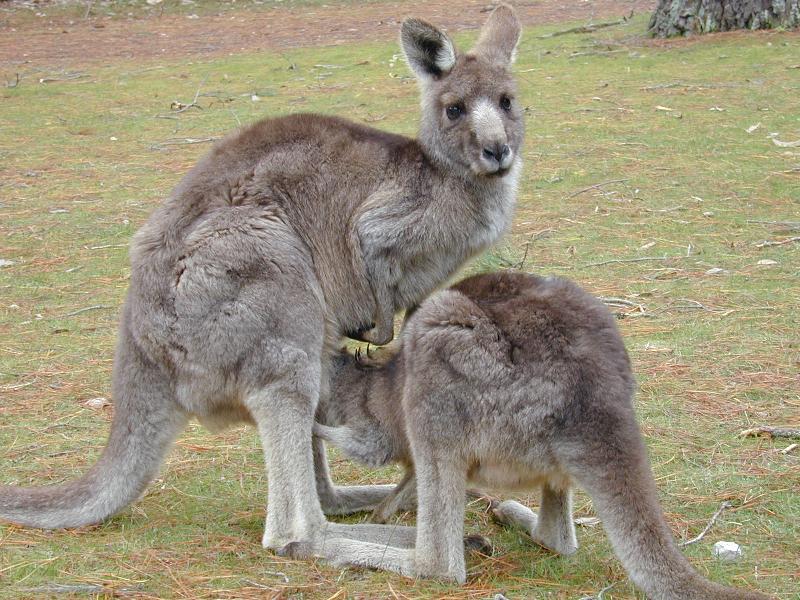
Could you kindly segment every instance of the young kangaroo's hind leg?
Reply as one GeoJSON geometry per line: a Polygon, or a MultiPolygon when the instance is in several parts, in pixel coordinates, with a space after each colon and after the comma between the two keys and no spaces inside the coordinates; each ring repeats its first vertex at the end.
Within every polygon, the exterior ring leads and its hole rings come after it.
{"type": "Polygon", "coordinates": [[[576,551],[578,546],[572,517],[571,494],[569,490],[557,489],[546,483],[542,487],[542,497],[540,511],[538,515],[529,508],[513,500],[506,500],[491,509],[496,520],[503,524],[520,528],[527,532],[535,543],[562,555],[571,555],[576,551]]]}
{"type": "Polygon", "coordinates": [[[556,451],[559,462],[572,479],[588,492],[616,553],[632,581],[653,600],[765,600],[767,595],[725,587],[708,581],[693,569],[676,545],[657,499],[657,492],[643,441],[628,398],[598,400],[590,397],[581,407],[582,422],[566,426],[556,451]]]}
{"type": "Polygon", "coordinates": [[[417,479],[418,509],[418,531],[415,558],[415,572],[416,576],[450,579],[463,584],[466,580],[466,572],[463,540],[466,475],[465,465],[458,459],[434,448],[424,447],[428,443],[420,441],[413,449],[417,479]]]}
{"type": "Polygon", "coordinates": [[[402,511],[415,510],[417,505],[416,486],[416,479],[413,466],[408,466],[405,471],[402,479],[396,486],[392,486],[391,492],[374,510],[370,518],[370,522],[375,523],[387,523],[397,512],[402,511]]]}
{"type": "MultiPolygon", "coordinates": [[[[368,485],[338,486],[333,483],[330,474],[324,441],[315,435],[312,443],[313,449],[316,485],[322,509],[326,515],[345,515],[365,511],[370,511],[381,505],[392,495],[396,487],[395,485],[368,485]]],[[[316,433],[318,425],[314,425],[316,433]]]]}

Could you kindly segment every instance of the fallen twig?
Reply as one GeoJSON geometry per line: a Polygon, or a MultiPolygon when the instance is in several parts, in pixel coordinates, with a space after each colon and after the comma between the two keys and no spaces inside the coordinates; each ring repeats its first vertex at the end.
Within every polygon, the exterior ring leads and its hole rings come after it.
{"type": "Polygon", "coordinates": [[[796,229],[800,229],[800,222],[796,221],[780,221],[758,220],[754,220],[748,219],[746,222],[750,224],[756,224],[771,225],[775,226],[782,227],[792,230],[796,229]]]}
{"type": "Polygon", "coordinates": [[[563,199],[566,200],[574,197],[588,191],[607,185],[614,183],[625,182],[629,180],[628,178],[621,179],[611,180],[595,184],[582,189],[572,193],[563,199]]]}
{"type": "Polygon", "coordinates": [[[517,270],[522,270],[527,259],[530,247],[534,241],[546,236],[546,235],[555,231],[555,230],[551,228],[547,228],[537,232],[532,233],[527,241],[524,245],[525,248],[523,256],[519,262],[515,265],[512,267],[517,270]]]}
{"type": "Polygon", "coordinates": [[[598,299],[607,305],[617,307],[627,307],[636,309],[639,313],[646,314],[647,312],[646,307],[642,304],[631,301],[623,298],[613,297],[598,297],[598,299]]]}
{"type": "Polygon", "coordinates": [[[685,88],[686,90],[701,89],[730,88],[741,87],[741,84],[717,84],[713,83],[695,84],[690,84],[682,82],[668,82],[670,83],[654,84],[656,85],[645,86],[638,88],[642,91],[655,91],[672,88],[679,87],[685,88]]]}
{"type": "Polygon", "coordinates": [[[585,56],[605,56],[613,54],[624,53],[629,51],[627,48],[625,49],[620,49],[600,51],[599,50],[591,51],[586,51],[574,52],[569,55],[569,58],[573,58],[585,56]]]}
{"type": "Polygon", "coordinates": [[[150,145],[150,150],[159,150],[164,149],[170,146],[188,145],[195,144],[212,142],[220,139],[219,136],[211,136],[213,137],[201,138],[173,138],[150,145]]]}
{"type": "Polygon", "coordinates": [[[197,101],[200,95],[201,89],[207,79],[207,77],[202,80],[197,89],[195,95],[193,99],[189,104],[185,104],[181,102],[176,100],[172,102],[170,107],[174,113],[181,113],[186,111],[191,108],[196,108],[202,111],[202,107],[197,104],[197,101]]]}
{"type": "Polygon", "coordinates": [[[796,236],[786,239],[787,240],[775,241],[765,240],[761,242],[755,244],[755,246],[759,248],[783,245],[800,241],[800,236],[796,236]]]}
{"type": "Polygon", "coordinates": [[[88,311],[104,309],[109,309],[113,307],[106,305],[94,305],[88,307],[82,308],[71,312],[64,315],[64,317],[70,317],[78,315],[88,311]]]}
{"type": "Polygon", "coordinates": [[[685,258],[681,256],[671,256],[665,255],[660,257],[644,257],[625,259],[613,259],[597,262],[584,264],[581,268],[585,268],[610,264],[621,263],[627,263],[651,261],[663,261],[678,258],[685,258]]]}
{"type": "Polygon", "coordinates": [[[647,212],[656,213],[665,213],[677,211],[681,210],[685,210],[685,207],[681,205],[660,209],[653,209],[647,208],[643,209],[647,212]]]}
{"type": "Polygon", "coordinates": [[[779,147],[787,148],[791,148],[800,147],[800,140],[790,141],[790,142],[778,140],[776,137],[771,137],[773,144],[779,147]]]}
{"type": "Polygon", "coordinates": [[[770,438],[775,437],[800,438],[800,428],[790,427],[762,426],[757,427],[744,430],[739,433],[739,437],[752,437],[765,436],[770,438]]]}
{"type": "Polygon", "coordinates": [[[540,36],[538,36],[538,39],[545,39],[569,34],[582,33],[591,33],[599,29],[605,28],[625,23],[626,19],[623,18],[619,20],[574,27],[567,29],[554,32],[540,36]]]}
{"type": "Polygon", "coordinates": [[[711,529],[716,521],[725,509],[726,510],[732,506],[730,502],[724,501],[713,515],[708,523],[701,533],[692,539],[681,542],[677,545],[684,547],[695,543],[701,540],[711,529]]]}
{"type": "Polygon", "coordinates": [[[41,595],[64,594],[93,594],[114,595],[141,592],[141,587],[131,587],[115,588],[108,586],[97,584],[72,584],[51,583],[31,588],[24,588],[19,591],[31,594],[41,595]]]}
{"type": "Polygon", "coordinates": [[[105,245],[100,245],[87,247],[87,249],[91,250],[95,250],[113,248],[119,248],[126,247],[129,245],[127,244],[103,244],[105,245]]]}
{"type": "Polygon", "coordinates": [[[63,81],[70,81],[83,78],[90,77],[85,73],[77,72],[75,73],[65,73],[63,76],[57,77],[56,76],[40,78],[39,81],[40,84],[63,81]]]}
{"type": "Polygon", "coordinates": [[[599,591],[597,595],[591,596],[586,596],[579,599],[581,600],[603,600],[605,593],[611,590],[615,586],[620,582],[615,582],[608,585],[599,591]]]}

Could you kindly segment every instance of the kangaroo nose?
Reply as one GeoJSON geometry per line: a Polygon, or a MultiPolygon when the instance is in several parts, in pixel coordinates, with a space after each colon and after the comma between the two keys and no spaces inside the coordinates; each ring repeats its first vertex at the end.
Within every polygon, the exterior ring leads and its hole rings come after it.
{"type": "Polygon", "coordinates": [[[483,152],[485,158],[492,160],[494,160],[499,163],[510,153],[510,147],[506,144],[496,144],[492,147],[484,147],[483,152]]]}

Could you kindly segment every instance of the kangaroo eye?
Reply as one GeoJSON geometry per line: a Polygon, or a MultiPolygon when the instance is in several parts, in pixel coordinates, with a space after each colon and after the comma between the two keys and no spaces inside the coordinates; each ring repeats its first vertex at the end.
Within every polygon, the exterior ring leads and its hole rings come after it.
{"type": "Polygon", "coordinates": [[[459,105],[451,105],[446,108],[446,113],[449,120],[454,121],[458,119],[463,113],[463,108],[459,105]]]}
{"type": "Polygon", "coordinates": [[[511,99],[507,96],[502,96],[500,100],[500,106],[503,110],[507,111],[511,109],[511,105],[512,105],[511,99]]]}

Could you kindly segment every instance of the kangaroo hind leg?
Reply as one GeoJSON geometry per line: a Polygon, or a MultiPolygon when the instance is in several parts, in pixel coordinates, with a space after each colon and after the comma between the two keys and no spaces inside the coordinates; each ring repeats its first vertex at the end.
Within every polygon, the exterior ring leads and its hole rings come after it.
{"type": "MultiPolygon", "coordinates": [[[[372,511],[386,501],[397,487],[393,485],[366,485],[336,486],[331,479],[324,441],[315,435],[313,442],[314,465],[317,490],[323,512],[327,515],[347,515],[364,511],[372,511]]],[[[315,425],[315,434],[319,429],[320,425],[315,425]]]]}
{"type": "Polygon", "coordinates": [[[492,514],[499,523],[524,530],[534,542],[554,552],[564,555],[570,555],[576,552],[578,546],[572,517],[571,494],[570,490],[552,487],[548,482],[542,486],[542,496],[540,510],[538,514],[529,508],[514,500],[503,501],[492,507],[492,514]]]}
{"type": "Polygon", "coordinates": [[[615,551],[632,581],[653,600],[703,600],[766,599],[762,594],[724,587],[706,580],[693,568],[677,547],[658,501],[655,483],[647,457],[646,449],[632,409],[628,403],[618,402],[601,403],[595,400],[591,404],[591,421],[576,425],[566,432],[557,451],[559,462],[571,477],[589,494],[615,551]]]}

